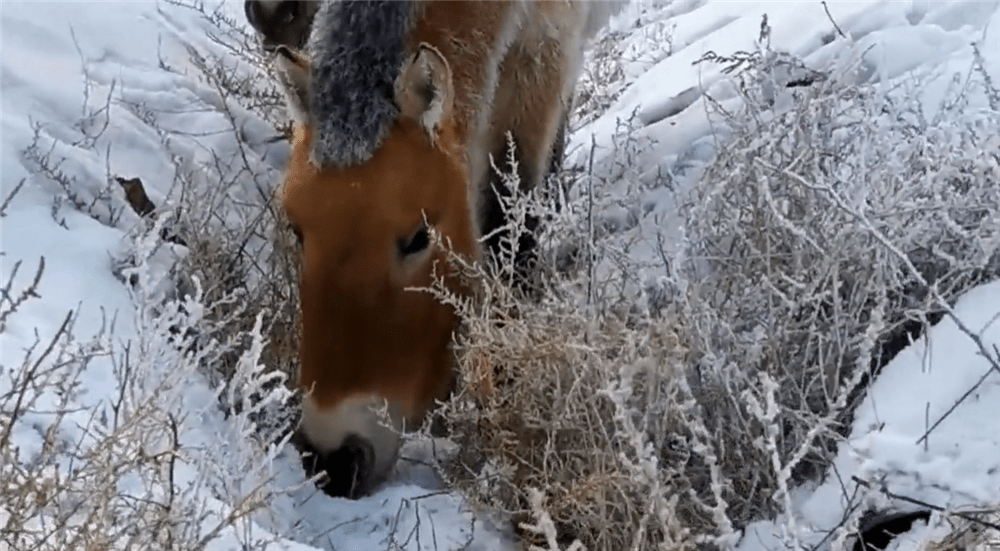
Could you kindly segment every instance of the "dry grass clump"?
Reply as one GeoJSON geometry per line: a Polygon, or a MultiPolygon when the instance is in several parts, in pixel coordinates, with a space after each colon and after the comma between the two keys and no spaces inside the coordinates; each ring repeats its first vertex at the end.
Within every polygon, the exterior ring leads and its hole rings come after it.
{"type": "MultiPolygon", "coordinates": [[[[449,427],[459,450],[444,470],[450,482],[523,523],[533,517],[531,493],[537,490],[541,507],[556,524],[559,541],[567,543],[580,538],[592,549],[614,549],[622,545],[622,528],[651,524],[648,500],[661,499],[663,507],[676,508],[676,500],[667,496],[685,493],[684,478],[675,478],[676,484],[659,478],[664,472],[683,470],[682,458],[669,453],[669,437],[683,409],[683,386],[675,383],[683,377],[685,351],[670,321],[634,328],[625,319],[610,313],[589,312],[568,301],[549,296],[536,303],[527,303],[478,267],[465,265],[491,303],[483,309],[469,301],[459,303],[467,322],[456,343],[461,368],[458,394],[436,413],[449,427]],[[648,492],[663,481],[655,496],[648,492]]],[[[681,541],[685,528],[672,522],[673,533],[656,536],[681,541]]]]}
{"type": "MultiPolygon", "coordinates": [[[[722,145],[698,181],[678,197],[687,246],[679,255],[667,252],[656,222],[636,209],[625,224],[605,224],[604,212],[624,207],[630,196],[602,197],[588,174],[577,181],[577,195],[561,201],[559,210],[537,196],[507,205],[516,226],[526,212],[549,221],[542,247],[544,293],[532,301],[509,290],[515,263],[507,256],[490,269],[456,262],[481,292],[465,301],[439,288],[434,291],[457,307],[466,322],[455,343],[460,365],[459,391],[440,411],[460,449],[441,463],[448,481],[479,500],[511,514],[534,549],[698,549],[731,547],[749,522],[791,512],[794,488],[824,476],[869,379],[914,334],[949,312],[962,290],[1000,274],[1000,158],[982,152],[1000,150],[1000,114],[971,104],[977,81],[953,91],[932,117],[909,97],[918,80],[889,91],[858,79],[851,67],[829,75],[806,70],[800,60],[770,51],[763,33],[760,51],[735,58],[713,55],[707,59],[734,65],[732,85],[740,102],[712,103],[722,145]],[[643,239],[661,254],[648,258],[630,254],[643,239]]],[[[790,547],[798,545],[794,517],[788,517],[790,547]]],[[[624,182],[640,191],[648,182],[624,182]]]]}
{"type": "MultiPolygon", "coordinates": [[[[714,526],[703,521],[719,503],[711,490],[713,476],[701,451],[710,435],[701,427],[685,374],[688,351],[674,311],[660,310],[653,316],[628,307],[625,294],[611,289],[638,265],[625,262],[607,272],[593,265],[600,258],[621,258],[621,250],[612,250],[610,232],[580,248],[564,246],[588,235],[586,219],[579,216],[582,203],[563,200],[560,209],[543,196],[515,197],[503,201],[512,219],[505,239],[507,250],[496,263],[472,264],[453,256],[452,264],[478,293],[472,298],[459,298],[440,286],[430,290],[457,309],[465,322],[454,343],[460,366],[457,393],[434,414],[449,430],[458,450],[440,464],[448,482],[479,501],[509,514],[527,541],[557,549],[581,540],[590,549],[646,548],[652,542],[670,542],[671,548],[682,549],[700,542],[698,535],[711,534],[714,526]],[[530,216],[551,220],[542,238],[540,277],[534,282],[545,290],[527,297],[515,284],[519,272],[512,245],[519,242],[524,219],[530,216]],[[596,293],[591,284],[593,272],[601,270],[607,287],[596,293]],[[558,273],[550,267],[559,263],[569,272],[558,273]]],[[[510,190],[517,190],[516,176],[501,177],[510,190]]],[[[506,159],[516,175],[516,158],[506,159]]]]}
{"type": "MultiPolygon", "coordinates": [[[[927,551],[955,551],[978,550],[991,551],[1000,545],[1000,530],[986,527],[981,523],[972,522],[963,519],[950,516],[941,519],[941,523],[949,526],[948,535],[935,541],[930,541],[925,544],[927,551]]],[[[990,523],[994,526],[1000,526],[1000,509],[991,511],[979,511],[982,520],[990,523]]]]}

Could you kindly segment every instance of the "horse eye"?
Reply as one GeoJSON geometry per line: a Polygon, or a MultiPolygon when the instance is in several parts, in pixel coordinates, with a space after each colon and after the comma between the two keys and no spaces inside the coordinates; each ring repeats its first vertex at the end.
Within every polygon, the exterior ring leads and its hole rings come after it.
{"type": "Polygon", "coordinates": [[[411,235],[405,238],[397,239],[397,245],[398,251],[401,257],[405,257],[417,253],[426,249],[429,244],[429,237],[428,228],[425,223],[421,223],[421,226],[411,235]]]}

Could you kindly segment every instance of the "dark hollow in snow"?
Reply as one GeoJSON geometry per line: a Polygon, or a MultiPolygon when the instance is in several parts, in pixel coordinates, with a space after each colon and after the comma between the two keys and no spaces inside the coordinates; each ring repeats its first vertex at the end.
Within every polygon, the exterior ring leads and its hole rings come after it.
{"type": "Polygon", "coordinates": [[[886,548],[898,534],[902,534],[910,530],[914,522],[918,520],[928,521],[930,517],[930,511],[915,511],[917,512],[901,513],[897,512],[869,513],[862,521],[859,527],[859,537],[854,546],[852,551],[880,551],[886,548]]]}

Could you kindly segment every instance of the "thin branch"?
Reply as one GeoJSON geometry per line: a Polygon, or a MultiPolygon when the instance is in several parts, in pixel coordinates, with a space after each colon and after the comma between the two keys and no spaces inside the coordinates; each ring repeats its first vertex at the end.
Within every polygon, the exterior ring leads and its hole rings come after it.
{"type": "Polygon", "coordinates": [[[826,1],[822,1],[821,3],[823,6],[827,16],[830,21],[838,33],[842,38],[848,38],[845,34],[840,28],[836,22],[833,18],[830,12],[826,1]]]}
{"type": "Polygon", "coordinates": [[[852,479],[858,484],[870,489],[876,489],[881,493],[888,497],[923,507],[972,522],[995,530],[1000,531],[1000,524],[993,523],[979,519],[961,512],[947,510],[943,507],[931,504],[924,501],[899,494],[894,493],[888,490],[884,485],[874,488],[872,484],[857,477],[852,475],[852,479]]]}
{"type": "Polygon", "coordinates": [[[0,204],[0,217],[6,216],[6,210],[16,194],[19,192],[26,181],[26,178],[22,178],[14,187],[4,200],[2,204],[0,204]]]}
{"type": "Polygon", "coordinates": [[[0,449],[7,449],[11,432],[15,424],[16,418],[22,413],[21,408],[29,385],[33,380],[41,364],[45,359],[54,349],[60,339],[70,326],[73,318],[74,311],[70,310],[64,319],[46,348],[26,372],[22,373],[21,385],[10,418],[7,423],[3,434],[0,438],[0,449]]]}
{"type": "Polygon", "coordinates": [[[11,305],[8,308],[0,311],[0,334],[5,330],[7,318],[12,314],[16,312],[20,306],[30,298],[41,298],[37,291],[41,278],[45,269],[45,256],[40,256],[38,266],[35,276],[32,281],[16,298],[12,298],[10,292],[16,275],[22,261],[17,260],[12,268],[10,276],[3,288],[0,288],[0,305],[5,301],[11,305]]]}
{"type": "Polygon", "coordinates": [[[827,193],[841,210],[862,224],[874,238],[903,263],[912,276],[933,298],[935,302],[965,335],[974,342],[979,352],[990,364],[990,370],[932,425],[931,429],[918,440],[918,444],[924,440],[928,434],[955,410],[983,382],[991,370],[1000,373],[1000,359],[993,356],[979,335],[975,333],[962,321],[948,302],[938,291],[936,286],[932,286],[913,264],[909,257],[895,245],[880,231],[876,228],[866,216],[849,207],[840,195],[829,186],[812,184],[801,176],[786,169],[779,169],[757,157],[757,163],[771,170],[788,176],[807,188],[827,193]]]}

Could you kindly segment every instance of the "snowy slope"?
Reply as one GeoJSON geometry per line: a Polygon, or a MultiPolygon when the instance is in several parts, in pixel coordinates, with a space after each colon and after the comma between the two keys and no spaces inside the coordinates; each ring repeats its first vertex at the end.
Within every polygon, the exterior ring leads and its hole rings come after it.
{"type": "MultiPolygon", "coordinates": [[[[164,406],[185,414],[180,429],[186,459],[178,480],[189,485],[189,503],[211,502],[208,509],[225,516],[258,481],[275,494],[274,500],[239,530],[227,530],[210,543],[211,549],[238,549],[247,541],[272,541],[275,549],[500,549],[509,547],[509,530],[442,489],[430,470],[404,463],[397,476],[373,496],[356,501],[329,498],[303,482],[303,473],[291,445],[264,453],[238,441],[246,435],[215,407],[214,385],[198,372],[171,373],[183,360],[149,318],[148,302],[169,296],[170,288],[156,286],[185,248],[173,245],[145,252],[137,269],[149,284],[141,297],[123,283],[122,264],[142,246],[139,217],[129,210],[119,189],[108,185],[110,176],[141,177],[153,202],[168,210],[178,169],[197,180],[209,164],[241,154],[256,172],[211,195],[215,200],[245,203],[248,209],[261,207],[259,189],[270,190],[278,183],[285,152],[269,124],[239,106],[198,77],[185,46],[226,57],[226,48],[209,38],[215,26],[196,10],[163,2],[4,2],[0,5],[2,72],[2,177],[0,202],[24,181],[0,220],[0,285],[6,285],[20,260],[11,295],[28,287],[43,256],[45,265],[36,295],[11,314],[0,337],[0,394],[7,392],[15,372],[41,355],[34,341],[49,342],[70,310],[77,314],[71,330],[76,340],[106,350],[87,365],[71,403],[75,409],[60,423],[63,441],[85,440],[89,418],[107,410],[117,394],[114,358],[132,342],[162,347],[165,354],[145,364],[150,381],[171,381],[162,398],[164,406]],[[233,126],[249,137],[245,150],[232,137],[233,126]],[[56,171],[40,172],[38,157],[48,158],[56,171]],[[212,484],[197,469],[212,464],[212,484]],[[247,461],[268,460],[251,468],[247,461]]],[[[568,164],[585,165],[592,139],[596,145],[596,172],[611,172],[611,145],[621,122],[633,118],[633,137],[646,144],[635,168],[643,178],[668,170],[683,187],[694,185],[718,145],[705,95],[725,105],[739,101],[717,64],[691,64],[711,50],[721,54],[753,49],[763,13],[768,15],[774,49],[792,52],[817,69],[860,62],[859,82],[893,83],[916,74],[933,79],[920,98],[930,115],[955,74],[966,75],[973,60],[972,42],[978,44],[994,82],[1000,84],[1000,2],[828,2],[830,18],[819,2],[772,3],[677,1],[663,6],[637,2],[613,22],[627,59],[612,103],[603,116],[580,126],[571,136],[568,164]]],[[[851,436],[835,464],[841,479],[886,477],[909,495],[947,508],[1000,503],[1000,379],[966,336],[947,319],[889,364],[859,410],[851,436]],[[979,388],[948,415],[924,446],[925,419],[936,420],[982,377],[979,388]]],[[[787,517],[751,526],[740,549],[783,549],[790,540],[815,545],[842,517],[843,500],[836,475],[810,493],[801,493],[787,517]]],[[[956,307],[957,315],[990,346],[1000,346],[1000,284],[992,283],[971,291],[956,307]]],[[[42,434],[62,397],[49,393],[11,431],[22,461],[29,462],[41,452],[42,434]]],[[[668,223],[672,218],[672,192],[653,190],[648,198],[668,223]]],[[[223,12],[242,22],[241,2],[223,5],[223,12]]],[[[236,73],[251,74],[255,69],[233,63],[236,73]]],[[[0,525],[11,514],[0,505],[0,525]]],[[[624,184],[607,192],[627,193],[624,184]]],[[[424,449],[403,451],[418,458],[424,449]]]]}
{"type": "MultiPolygon", "coordinates": [[[[649,14],[634,13],[634,22],[642,22],[641,30],[623,39],[630,49],[658,54],[637,56],[624,69],[625,80],[620,86],[626,88],[614,104],[595,123],[575,134],[574,145],[589,144],[590,134],[596,135],[598,146],[608,147],[618,119],[625,120],[634,112],[643,136],[655,137],[656,147],[647,152],[649,161],[642,163],[647,171],[654,170],[657,161],[670,164],[696,141],[711,134],[710,121],[706,118],[705,93],[724,103],[733,99],[733,93],[723,82],[722,65],[693,64],[708,51],[726,55],[740,50],[753,51],[762,16],[767,15],[773,48],[801,57],[809,67],[824,68],[833,60],[861,58],[866,71],[857,76],[858,82],[891,82],[907,75],[932,74],[941,77],[938,86],[944,86],[954,73],[965,74],[972,63],[972,43],[978,43],[989,59],[990,46],[997,43],[998,12],[996,2],[917,2],[828,2],[830,15],[846,37],[839,36],[820,3],[758,2],[674,2],[659,11],[641,2],[633,6],[633,13],[648,9],[649,14]],[[646,33],[663,25],[671,30],[670,43],[646,33]],[[659,60],[666,49],[671,55],[659,60]]],[[[921,99],[931,117],[942,89],[932,86],[921,99]]],[[[628,31],[631,19],[622,16],[616,22],[619,31],[628,31]]]]}

